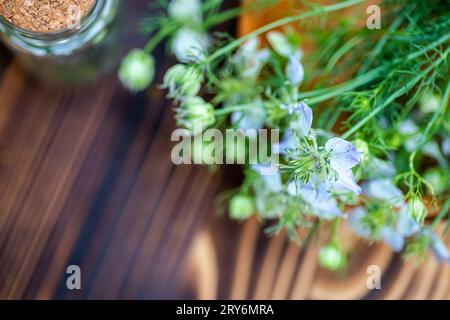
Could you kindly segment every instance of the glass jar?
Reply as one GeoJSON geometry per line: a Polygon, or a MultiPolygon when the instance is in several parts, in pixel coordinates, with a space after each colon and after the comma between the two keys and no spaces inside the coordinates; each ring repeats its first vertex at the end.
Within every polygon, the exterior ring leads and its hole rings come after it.
{"type": "Polygon", "coordinates": [[[47,81],[55,83],[89,83],[112,69],[118,62],[123,54],[118,42],[122,35],[119,16],[119,10],[120,0],[95,0],[92,8],[81,20],[76,29],[65,29],[53,32],[38,32],[26,30],[12,24],[0,15],[0,29],[2,41],[15,53],[22,64],[34,74],[47,81]]]}

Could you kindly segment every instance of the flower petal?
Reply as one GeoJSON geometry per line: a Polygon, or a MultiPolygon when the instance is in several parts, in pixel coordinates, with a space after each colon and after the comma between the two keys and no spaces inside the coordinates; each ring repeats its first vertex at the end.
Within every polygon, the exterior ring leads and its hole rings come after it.
{"type": "Polygon", "coordinates": [[[347,170],[339,171],[338,176],[338,180],[333,183],[333,187],[337,189],[342,189],[350,191],[356,194],[360,194],[361,192],[361,188],[356,182],[355,178],[351,169],[347,170]]]}
{"type": "Polygon", "coordinates": [[[266,113],[261,101],[257,100],[250,104],[248,108],[244,111],[237,111],[232,113],[231,117],[231,121],[239,126],[239,128],[244,130],[253,129],[258,130],[262,128],[266,119],[266,113]]]}
{"type": "Polygon", "coordinates": [[[290,43],[289,42],[284,34],[278,31],[271,31],[267,33],[267,39],[270,44],[277,54],[278,54],[286,58],[288,58],[292,55],[299,59],[301,58],[302,54],[301,50],[297,48],[290,43]]]}
{"type": "Polygon", "coordinates": [[[333,198],[329,198],[326,200],[318,200],[311,204],[311,206],[315,214],[316,215],[321,218],[329,220],[333,219],[340,216],[341,217],[343,216],[342,212],[338,208],[336,200],[333,198]]]}
{"type": "Polygon", "coordinates": [[[297,104],[289,106],[291,112],[295,114],[295,119],[290,124],[290,128],[292,129],[301,137],[307,136],[310,132],[312,124],[313,118],[313,113],[311,109],[306,103],[302,102],[297,104]]]}
{"type": "Polygon", "coordinates": [[[179,30],[173,40],[171,48],[178,61],[185,63],[194,63],[199,61],[203,59],[206,51],[210,44],[210,40],[207,34],[185,27],[179,30]]]}
{"type": "Polygon", "coordinates": [[[404,242],[404,238],[399,234],[392,228],[387,226],[386,226],[381,229],[381,235],[382,239],[386,242],[387,245],[391,247],[393,251],[398,252],[402,250],[403,248],[404,242]]]}
{"type": "Polygon", "coordinates": [[[282,186],[281,177],[279,173],[278,169],[279,168],[274,165],[263,165],[257,164],[252,166],[253,170],[255,170],[261,177],[264,181],[265,182],[265,186],[272,192],[278,192],[282,190],[282,186]]]}
{"type": "Polygon", "coordinates": [[[448,249],[444,243],[433,233],[431,235],[431,248],[434,254],[439,261],[445,261],[450,264],[450,253],[448,249]]]}
{"type": "Polygon", "coordinates": [[[293,86],[297,86],[303,81],[304,75],[304,70],[303,66],[300,61],[296,59],[292,54],[289,58],[289,61],[286,67],[286,76],[289,81],[293,86]]]}
{"type": "Polygon", "coordinates": [[[362,189],[364,194],[371,198],[382,201],[390,202],[397,206],[401,206],[403,203],[403,195],[400,189],[399,189],[392,183],[390,179],[377,179],[371,180],[363,184],[362,189]]]}
{"type": "Polygon", "coordinates": [[[351,143],[343,139],[335,137],[328,140],[325,145],[325,149],[330,153],[330,164],[333,169],[337,172],[350,169],[358,164],[360,160],[360,154],[357,150],[355,146],[351,143]]]}
{"type": "Polygon", "coordinates": [[[409,237],[419,231],[420,227],[418,223],[409,215],[408,211],[408,207],[405,205],[403,205],[400,210],[398,214],[397,224],[396,229],[399,234],[405,237],[409,237]]]}
{"type": "Polygon", "coordinates": [[[365,208],[361,207],[356,207],[349,212],[349,222],[351,227],[355,233],[364,238],[369,238],[370,236],[370,232],[368,228],[363,224],[363,219],[367,214],[367,212],[365,208]]]}

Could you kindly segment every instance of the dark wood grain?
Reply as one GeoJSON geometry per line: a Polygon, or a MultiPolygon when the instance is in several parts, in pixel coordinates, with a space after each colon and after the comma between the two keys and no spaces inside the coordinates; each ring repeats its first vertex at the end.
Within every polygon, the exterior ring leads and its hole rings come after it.
{"type": "MultiPolygon", "coordinates": [[[[171,143],[170,136],[174,126],[172,108],[161,90],[154,88],[145,94],[131,95],[122,88],[113,75],[88,88],[56,88],[45,85],[26,74],[7,50],[1,46],[0,55],[0,299],[129,299],[168,298],[335,298],[341,296],[347,298],[450,298],[450,272],[448,266],[436,264],[431,258],[418,270],[410,264],[404,265],[383,246],[377,246],[356,263],[354,273],[342,279],[318,269],[316,259],[319,240],[314,238],[308,246],[300,247],[288,242],[283,234],[275,238],[267,238],[256,219],[240,225],[218,214],[215,199],[222,190],[238,185],[241,178],[238,168],[227,167],[214,174],[205,168],[197,166],[174,166],[170,160],[171,143]],[[364,289],[366,265],[371,262],[380,264],[385,271],[386,289],[372,294],[364,289]],[[67,290],[65,268],[71,264],[80,265],[82,272],[82,290],[67,290]]],[[[156,54],[158,64],[157,79],[161,79],[164,70],[170,64],[160,47],[156,54]]],[[[148,1],[140,0],[128,5],[134,17],[141,16],[148,1]]],[[[140,37],[131,37],[126,45],[130,48],[143,43],[140,37]]],[[[361,252],[368,252],[367,247],[352,239],[361,252]]],[[[130,19],[129,29],[134,30],[138,19],[130,19]]],[[[223,28],[234,33],[234,23],[223,28]]]]}

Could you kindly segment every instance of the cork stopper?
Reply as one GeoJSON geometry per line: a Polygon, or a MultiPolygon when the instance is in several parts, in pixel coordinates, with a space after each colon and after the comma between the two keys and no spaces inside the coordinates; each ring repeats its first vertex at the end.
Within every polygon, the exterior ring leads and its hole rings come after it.
{"type": "Polygon", "coordinates": [[[23,29],[35,32],[40,32],[45,33],[59,31],[67,29],[75,29],[79,26],[81,19],[87,15],[93,7],[95,0],[0,0],[0,14],[8,21],[12,24],[23,29]]]}

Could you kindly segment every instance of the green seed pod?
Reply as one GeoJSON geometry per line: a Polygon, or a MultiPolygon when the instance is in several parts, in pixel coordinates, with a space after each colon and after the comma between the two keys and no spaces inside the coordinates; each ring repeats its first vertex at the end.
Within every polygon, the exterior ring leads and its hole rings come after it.
{"type": "Polygon", "coordinates": [[[354,144],[356,148],[361,154],[361,161],[365,162],[366,161],[368,160],[369,154],[369,148],[367,142],[361,139],[356,139],[354,142],[354,144]]]}
{"type": "Polygon", "coordinates": [[[168,97],[177,99],[181,100],[187,97],[193,97],[197,95],[200,90],[203,79],[203,75],[199,69],[195,67],[178,64],[170,68],[166,73],[164,77],[164,81],[163,88],[169,89],[168,97]]]}
{"type": "Polygon", "coordinates": [[[154,77],[155,71],[155,65],[154,58],[150,55],[144,51],[140,49],[132,49],[128,54],[123,60],[119,70],[119,77],[124,86],[133,92],[139,92],[144,90],[148,88],[152,82],[154,77]]]}
{"type": "Polygon", "coordinates": [[[345,266],[346,262],[346,258],[344,254],[337,244],[330,243],[320,249],[319,254],[319,262],[321,266],[327,269],[335,271],[340,269],[345,266]]]}
{"type": "Polygon", "coordinates": [[[231,217],[231,218],[239,220],[247,219],[248,218],[254,213],[255,209],[254,203],[253,199],[249,196],[240,194],[234,196],[231,200],[229,204],[229,213],[231,217]]]}
{"type": "Polygon", "coordinates": [[[410,215],[413,219],[419,223],[423,223],[424,220],[426,216],[427,215],[425,206],[422,200],[418,197],[412,197],[409,202],[408,205],[408,211],[410,215]]]}
{"type": "Polygon", "coordinates": [[[195,134],[197,134],[200,132],[194,132],[199,125],[200,129],[204,129],[214,124],[215,120],[214,107],[209,103],[205,102],[202,98],[198,97],[190,97],[183,101],[182,105],[178,108],[176,117],[179,125],[183,126],[195,134]]]}

